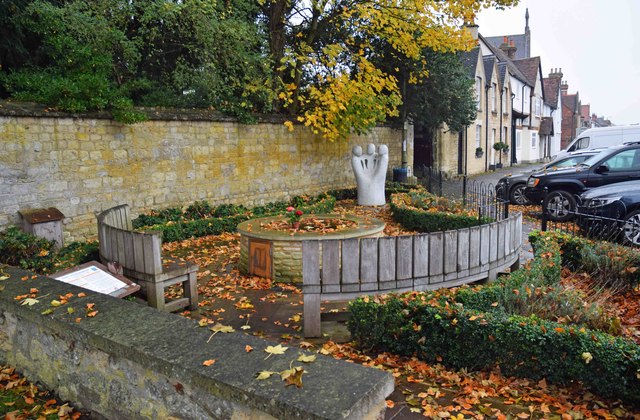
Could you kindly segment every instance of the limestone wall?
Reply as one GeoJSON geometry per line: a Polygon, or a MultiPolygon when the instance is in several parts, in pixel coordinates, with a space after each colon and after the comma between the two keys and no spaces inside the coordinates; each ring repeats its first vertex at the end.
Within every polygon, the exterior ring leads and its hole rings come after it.
{"type": "MultiPolygon", "coordinates": [[[[177,120],[159,119],[133,125],[123,125],[109,119],[38,115],[34,116],[10,115],[0,107],[0,230],[6,225],[19,222],[18,209],[56,207],[65,214],[65,242],[94,236],[96,232],[95,213],[118,204],[129,204],[134,215],[149,209],[191,204],[195,200],[208,200],[211,204],[234,203],[255,205],[278,200],[301,194],[313,194],[330,189],[356,185],[350,167],[350,150],[354,144],[388,144],[390,156],[389,169],[400,164],[402,131],[380,126],[367,136],[352,136],[347,142],[329,143],[299,125],[290,133],[281,121],[244,125],[230,120],[177,120]]],[[[412,165],[413,139],[407,146],[412,165]]]]}

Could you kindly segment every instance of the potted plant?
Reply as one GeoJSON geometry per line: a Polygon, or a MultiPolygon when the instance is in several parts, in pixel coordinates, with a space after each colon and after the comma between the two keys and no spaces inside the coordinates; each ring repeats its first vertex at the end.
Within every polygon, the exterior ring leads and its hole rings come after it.
{"type": "Polygon", "coordinates": [[[508,150],[508,146],[506,143],[502,142],[496,142],[498,143],[494,143],[493,146],[494,150],[499,151],[497,152],[508,150]]]}
{"type": "Polygon", "coordinates": [[[296,230],[299,229],[300,224],[300,220],[303,214],[303,212],[302,211],[291,206],[287,208],[287,216],[291,224],[292,228],[296,230]]]}
{"type": "Polygon", "coordinates": [[[476,158],[481,158],[483,155],[483,151],[482,147],[477,147],[475,151],[475,154],[476,158]]]}
{"type": "Polygon", "coordinates": [[[493,146],[494,150],[498,151],[499,163],[496,164],[496,168],[502,168],[502,161],[501,163],[502,156],[500,152],[507,153],[509,148],[509,146],[505,143],[501,141],[500,142],[494,143],[493,146]]]}

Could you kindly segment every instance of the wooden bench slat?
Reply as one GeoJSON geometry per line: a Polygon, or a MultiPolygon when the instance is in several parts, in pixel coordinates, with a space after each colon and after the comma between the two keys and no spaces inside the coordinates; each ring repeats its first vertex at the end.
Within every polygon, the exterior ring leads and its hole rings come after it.
{"type": "Polygon", "coordinates": [[[429,274],[429,234],[419,234],[414,237],[414,254],[413,263],[414,267],[413,272],[413,277],[418,278],[427,277],[429,274]]]}
{"type": "Polygon", "coordinates": [[[302,241],[302,247],[303,269],[303,323],[304,333],[306,337],[319,337],[321,334],[320,282],[319,271],[319,241],[302,241]]]}
{"type": "Polygon", "coordinates": [[[395,289],[397,287],[396,278],[396,245],[397,237],[382,237],[378,239],[378,272],[379,290],[395,289]]]}
{"type": "Polygon", "coordinates": [[[443,233],[444,246],[443,244],[444,252],[444,274],[457,273],[458,251],[458,235],[457,231],[447,231],[443,233]]]}
{"type": "Polygon", "coordinates": [[[326,240],[322,242],[322,293],[329,293],[340,292],[340,240],[326,240]]]}
{"type": "Polygon", "coordinates": [[[362,238],[360,241],[360,249],[361,291],[372,291],[379,290],[378,281],[378,238],[362,238]]]}
{"type": "Polygon", "coordinates": [[[359,239],[348,239],[342,241],[341,258],[342,275],[341,282],[341,292],[356,292],[360,290],[359,281],[360,274],[359,239]]]}
{"type": "Polygon", "coordinates": [[[411,287],[413,282],[412,278],[413,268],[413,236],[409,235],[397,236],[396,249],[396,269],[397,287],[402,288],[407,287],[411,287]]]}

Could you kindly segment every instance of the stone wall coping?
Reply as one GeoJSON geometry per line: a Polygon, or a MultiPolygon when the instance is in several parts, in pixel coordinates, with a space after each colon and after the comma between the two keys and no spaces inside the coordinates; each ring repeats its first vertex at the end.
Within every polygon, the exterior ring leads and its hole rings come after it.
{"type": "MultiPolygon", "coordinates": [[[[112,114],[107,111],[96,111],[76,113],[62,111],[41,104],[11,100],[0,100],[0,116],[17,117],[58,118],[91,119],[102,119],[113,120],[112,114]]],[[[236,117],[226,115],[220,112],[208,109],[186,108],[140,107],[134,107],[135,111],[145,114],[150,121],[195,121],[228,122],[241,123],[236,117]]],[[[276,114],[257,114],[253,116],[257,123],[283,123],[288,120],[297,125],[303,125],[290,115],[276,114]]],[[[383,127],[391,127],[390,122],[377,125],[383,127]]]]}
{"type": "MultiPolygon", "coordinates": [[[[393,391],[393,378],[389,373],[319,355],[314,363],[304,365],[303,387],[286,386],[277,374],[267,380],[256,380],[257,373],[265,370],[278,372],[289,368],[292,360],[295,366],[303,364],[295,361],[299,355],[310,352],[292,347],[283,355],[274,355],[265,361],[264,348],[275,343],[242,333],[218,333],[207,343],[211,330],[199,326],[195,321],[173,314],[161,312],[146,306],[96,293],[16,268],[3,268],[10,278],[0,282],[0,328],[5,311],[36,325],[39,329],[62,340],[91,347],[117,358],[122,358],[216,396],[281,419],[290,418],[329,419],[366,417],[384,405],[384,398],[393,391]],[[38,288],[37,303],[31,306],[23,304],[14,297],[30,293],[30,288],[38,288]],[[83,291],[87,296],[71,298],[67,304],[53,308],[50,301],[70,292],[76,295],[83,291]],[[93,303],[98,315],[91,318],[85,316],[87,303],[93,303]],[[214,358],[216,363],[206,368],[202,362],[214,358]],[[255,349],[248,354],[245,350],[247,344],[255,349]],[[42,315],[46,309],[53,309],[53,314],[42,315]],[[75,322],[76,317],[82,318],[80,323],[75,322]],[[67,308],[75,308],[71,315],[67,308]]],[[[0,351],[0,359],[10,363],[16,359],[0,351]]],[[[24,373],[33,380],[39,380],[37,370],[24,373]]]]}
{"type": "Polygon", "coordinates": [[[346,239],[380,235],[384,231],[385,223],[377,218],[365,218],[356,216],[339,214],[320,214],[307,216],[319,219],[328,218],[342,218],[353,221],[358,222],[358,227],[335,232],[321,234],[310,232],[284,232],[268,230],[261,227],[261,224],[277,220],[284,220],[286,216],[276,216],[252,219],[241,223],[237,226],[237,231],[242,235],[253,238],[269,240],[290,241],[315,240],[346,239]]]}

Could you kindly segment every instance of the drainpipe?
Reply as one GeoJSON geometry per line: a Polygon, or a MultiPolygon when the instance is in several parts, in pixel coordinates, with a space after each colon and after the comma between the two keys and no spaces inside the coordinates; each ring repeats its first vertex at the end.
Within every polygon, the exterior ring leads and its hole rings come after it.
{"type": "Polygon", "coordinates": [[[488,158],[489,154],[488,139],[489,141],[488,132],[489,134],[488,125],[489,116],[488,99],[488,94],[489,88],[487,85],[485,88],[485,145],[485,172],[487,172],[488,168],[488,158]]]}
{"type": "Polygon", "coordinates": [[[511,93],[511,123],[509,128],[510,128],[512,136],[511,149],[511,161],[510,166],[513,166],[514,163],[517,163],[515,145],[516,147],[515,130],[515,122],[513,114],[513,105],[514,99],[516,95],[513,93],[511,93]]]}

